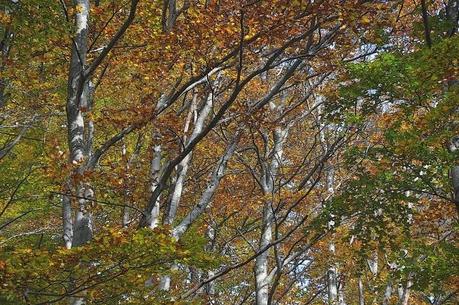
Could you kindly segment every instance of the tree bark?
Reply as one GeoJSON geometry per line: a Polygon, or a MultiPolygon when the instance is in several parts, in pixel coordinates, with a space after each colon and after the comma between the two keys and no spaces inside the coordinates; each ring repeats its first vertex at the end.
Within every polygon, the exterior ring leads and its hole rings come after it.
{"type": "MultiPolygon", "coordinates": [[[[7,96],[5,93],[6,87],[7,89],[8,80],[2,75],[5,70],[7,65],[7,61],[9,56],[11,44],[13,37],[13,32],[9,24],[5,26],[3,37],[0,43],[1,60],[0,67],[0,82],[0,109],[6,105],[7,96]]],[[[5,7],[4,13],[8,16],[10,14],[9,10],[5,7]]]]}
{"type": "Polygon", "coordinates": [[[65,247],[69,250],[72,246],[73,234],[73,226],[71,200],[71,188],[70,181],[68,181],[65,186],[64,191],[64,195],[62,195],[63,217],[62,215],[63,223],[63,238],[65,247]]]}
{"type": "MultiPolygon", "coordinates": [[[[332,263],[329,267],[327,277],[328,275],[328,304],[331,305],[337,305],[338,303],[338,286],[337,275],[337,271],[336,267],[334,263],[332,263]]],[[[329,249],[330,255],[334,256],[336,251],[335,250],[335,246],[334,242],[330,242],[329,245],[329,249]]]]}
{"type": "MultiPolygon", "coordinates": [[[[151,171],[150,176],[151,174],[150,192],[153,192],[158,185],[160,177],[161,165],[162,151],[161,146],[159,142],[161,138],[161,134],[158,132],[154,132],[152,136],[152,152],[151,171]]],[[[159,195],[151,212],[148,226],[153,229],[158,226],[159,222],[160,210],[160,197],[159,195]]]]}
{"type": "Polygon", "coordinates": [[[88,45],[88,26],[90,6],[89,0],[74,0],[76,10],[75,19],[75,34],[72,47],[68,83],[68,95],[66,109],[67,114],[68,142],[70,153],[70,161],[75,164],[82,162],[85,154],[84,135],[84,123],[83,114],[81,110],[81,105],[87,105],[89,90],[83,90],[81,98],[78,95],[82,84],[85,88],[88,82],[81,84],[86,64],[86,56],[88,45]]]}
{"type": "Polygon", "coordinates": [[[459,0],[448,0],[447,6],[446,9],[446,13],[449,24],[450,22],[450,27],[447,33],[449,37],[453,36],[457,31],[458,27],[459,15],[459,0]]]}
{"type": "Polygon", "coordinates": [[[409,274],[406,283],[402,288],[402,294],[400,300],[399,305],[408,305],[409,303],[410,294],[411,290],[411,286],[413,285],[412,278],[412,274],[409,274]]]}
{"type": "Polygon", "coordinates": [[[173,230],[173,236],[178,239],[179,239],[194,222],[198,217],[202,215],[205,210],[210,204],[215,193],[218,187],[220,182],[223,177],[227,167],[227,164],[232,155],[233,155],[240,137],[237,133],[233,139],[227,147],[224,154],[219,160],[216,167],[212,173],[211,178],[198,203],[184,218],[173,230]]]}
{"type": "Polygon", "coordinates": [[[392,295],[392,281],[393,280],[389,279],[386,286],[382,303],[384,305],[388,305],[390,301],[390,299],[392,295]]]}
{"type": "Polygon", "coordinates": [[[363,286],[362,276],[359,276],[358,280],[358,284],[359,300],[359,305],[365,305],[364,284],[363,286]]]}
{"type": "Polygon", "coordinates": [[[453,189],[453,198],[456,208],[457,213],[459,216],[459,165],[456,165],[452,167],[451,172],[451,177],[453,189]]]}
{"type": "MultiPolygon", "coordinates": [[[[289,127],[283,128],[277,127],[274,132],[274,146],[272,152],[272,156],[271,163],[263,166],[264,170],[263,175],[261,180],[262,182],[263,193],[266,195],[271,195],[274,193],[275,181],[279,168],[282,162],[283,146],[287,138],[289,127]]],[[[269,277],[269,261],[268,259],[269,251],[265,251],[257,257],[255,261],[255,267],[256,299],[256,305],[269,305],[269,290],[271,277],[269,277]]],[[[260,235],[259,249],[262,249],[268,246],[272,241],[272,232],[274,223],[273,204],[272,200],[268,200],[264,203],[263,210],[261,236],[260,235]]]]}
{"type": "Polygon", "coordinates": [[[425,0],[421,0],[421,6],[422,16],[424,28],[424,33],[426,45],[430,48],[432,45],[431,34],[429,22],[428,18],[428,14],[426,2],[425,0]]]}

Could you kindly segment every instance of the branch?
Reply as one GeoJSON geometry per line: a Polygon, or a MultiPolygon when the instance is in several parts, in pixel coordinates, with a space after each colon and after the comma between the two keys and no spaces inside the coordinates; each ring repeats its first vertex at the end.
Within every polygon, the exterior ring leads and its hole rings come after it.
{"type": "Polygon", "coordinates": [[[4,158],[13,148],[21,139],[27,130],[29,127],[30,129],[30,125],[23,127],[21,131],[16,137],[14,140],[8,143],[1,149],[0,150],[0,160],[4,158]]]}
{"type": "Polygon", "coordinates": [[[88,161],[86,167],[86,169],[93,169],[96,165],[101,157],[108,149],[137,128],[137,125],[130,125],[108,140],[96,150],[92,156],[88,161]]]}
{"type": "Polygon", "coordinates": [[[88,69],[84,72],[84,79],[88,79],[94,72],[101,63],[116,44],[124,34],[128,28],[132,23],[135,17],[137,7],[139,0],[132,0],[131,3],[129,15],[128,17],[116,34],[113,37],[97,58],[93,62],[88,69]]]}

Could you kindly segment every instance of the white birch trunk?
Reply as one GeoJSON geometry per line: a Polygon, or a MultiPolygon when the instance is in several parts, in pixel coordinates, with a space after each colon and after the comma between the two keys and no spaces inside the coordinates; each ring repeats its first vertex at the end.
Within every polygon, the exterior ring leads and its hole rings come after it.
{"type": "Polygon", "coordinates": [[[81,109],[81,105],[87,105],[89,90],[82,90],[87,84],[82,83],[81,79],[86,63],[86,59],[88,35],[89,5],[89,0],[75,0],[74,3],[76,8],[75,21],[75,29],[76,31],[72,48],[71,59],[68,82],[68,98],[66,107],[68,130],[68,138],[70,153],[70,158],[71,162],[77,164],[83,161],[85,152],[84,137],[84,124],[83,115],[81,109]],[[78,96],[81,91],[81,96],[78,96]]]}
{"type": "Polygon", "coordinates": [[[367,260],[367,262],[369,269],[372,274],[374,278],[376,278],[378,273],[378,253],[376,249],[373,253],[372,258],[367,260]]]}
{"type": "Polygon", "coordinates": [[[404,291],[403,284],[400,282],[398,285],[397,289],[398,295],[399,301],[400,299],[399,303],[400,305],[400,303],[403,298],[404,291]]]}
{"type": "Polygon", "coordinates": [[[189,161],[190,163],[192,153],[190,152],[180,163],[178,167],[178,174],[170,201],[168,213],[165,219],[164,223],[171,225],[175,219],[178,208],[179,203],[182,195],[184,184],[188,170],[189,166],[189,161]]]}
{"type": "MultiPolygon", "coordinates": [[[[159,289],[164,291],[168,291],[170,290],[171,278],[169,275],[164,275],[166,276],[162,276],[160,279],[159,289]]],[[[171,268],[171,270],[173,269],[175,268],[171,268]]]]}

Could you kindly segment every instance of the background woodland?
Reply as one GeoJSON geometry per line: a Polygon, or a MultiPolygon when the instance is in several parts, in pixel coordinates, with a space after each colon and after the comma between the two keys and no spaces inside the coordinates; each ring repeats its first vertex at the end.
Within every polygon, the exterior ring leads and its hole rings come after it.
{"type": "Polygon", "coordinates": [[[459,291],[457,237],[459,201],[459,0],[340,0],[120,0],[0,0],[0,304],[232,304],[428,305],[457,304],[459,291]]]}

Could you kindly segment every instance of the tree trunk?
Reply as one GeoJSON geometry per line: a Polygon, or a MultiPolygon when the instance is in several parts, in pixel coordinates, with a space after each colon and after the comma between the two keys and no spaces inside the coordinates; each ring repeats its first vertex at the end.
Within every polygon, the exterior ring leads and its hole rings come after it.
{"type": "Polygon", "coordinates": [[[449,37],[453,36],[457,31],[458,27],[459,15],[459,1],[457,0],[448,0],[446,11],[447,18],[450,25],[450,27],[447,33],[449,37]]]}
{"type": "MultiPolygon", "coordinates": [[[[161,165],[162,152],[161,145],[158,143],[161,138],[161,134],[158,132],[154,132],[152,138],[153,143],[151,167],[151,182],[150,191],[152,192],[157,188],[160,177],[161,165]]],[[[159,222],[160,210],[160,195],[156,200],[155,204],[150,216],[150,220],[149,227],[153,229],[158,226],[159,222]]]]}
{"type": "MultiPolygon", "coordinates": [[[[71,164],[79,168],[73,172],[77,174],[80,171],[86,151],[84,136],[84,120],[82,110],[82,105],[87,107],[90,94],[87,81],[82,80],[86,63],[86,58],[88,38],[88,26],[90,7],[89,0],[74,0],[75,12],[75,35],[73,39],[68,80],[68,94],[66,106],[68,135],[68,143],[70,154],[70,160],[71,164]]],[[[86,201],[84,198],[78,198],[79,208],[73,224],[73,232],[71,242],[69,238],[71,233],[69,218],[72,214],[71,209],[71,199],[70,194],[72,190],[68,189],[68,195],[64,195],[63,202],[64,236],[66,247],[75,247],[86,243],[92,236],[92,223],[91,218],[87,210],[86,201]]],[[[91,189],[80,184],[76,193],[78,197],[92,196],[93,193],[91,189]]],[[[84,298],[80,297],[73,297],[68,300],[73,305],[85,304],[84,298]]]]}
{"type": "Polygon", "coordinates": [[[382,304],[384,305],[388,305],[390,301],[390,299],[392,295],[392,282],[390,278],[387,283],[386,288],[385,290],[382,304]]]}
{"type": "Polygon", "coordinates": [[[457,213],[459,216],[459,165],[455,165],[451,170],[451,177],[453,188],[453,199],[455,203],[457,213]]]}
{"type": "MultiPolygon", "coordinates": [[[[84,68],[86,61],[89,10],[89,0],[75,0],[74,4],[76,8],[75,21],[75,28],[76,32],[73,40],[68,81],[68,94],[66,106],[68,135],[68,143],[70,154],[70,162],[74,165],[82,164],[85,153],[84,134],[84,121],[80,103],[88,99],[89,90],[82,90],[82,96],[78,96],[80,86],[84,86],[81,82],[81,78],[84,72],[84,68]]],[[[72,212],[71,209],[71,197],[72,189],[68,187],[71,183],[66,181],[65,194],[62,200],[63,206],[64,240],[66,247],[69,248],[76,242],[70,239],[75,239],[76,228],[72,228],[72,224],[70,220],[72,212]]],[[[77,216],[77,222],[79,220],[80,232],[83,218],[80,212],[77,216]]]]}
{"type": "Polygon", "coordinates": [[[70,181],[65,185],[64,194],[62,196],[63,216],[62,214],[63,220],[63,236],[64,244],[67,249],[69,249],[72,247],[73,233],[73,222],[72,218],[73,218],[72,214],[71,199],[70,195],[71,191],[70,181]]]}
{"type": "MultiPolygon", "coordinates": [[[[0,109],[4,107],[6,104],[7,95],[5,93],[8,81],[3,75],[3,73],[6,69],[8,57],[9,57],[11,41],[13,37],[13,32],[8,24],[4,30],[4,34],[2,39],[0,43],[1,61],[0,66],[0,80],[0,109]]],[[[6,16],[11,15],[6,6],[4,12],[6,16]]]]}
{"type": "MultiPolygon", "coordinates": [[[[285,128],[277,127],[274,132],[273,136],[274,140],[274,145],[272,151],[272,158],[270,164],[265,164],[263,168],[265,168],[262,179],[263,194],[270,195],[274,193],[275,181],[279,168],[282,162],[283,146],[287,138],[289,127],[285,128]]],[[[265,251],[257,257],[255,261],[255,270],[256,298],[256,305],[269,305],[269,290],[271,278],[268,271],[269,265],[269,258],[268,260],[269,251],[265,251]]],[[[264,203],[263,209],[262,226],[259,245],[259,249],[262,249],[269,245],[272,241],[272,234],[274,217],[273,210],[272,201],[269,200],[264,203]]]]}
{"type": "Polygon", "coordinates": [[[359,276],[358,280],[358,284],[359,300],[359,305],[365,305],[364,287],[363,285],[362,276],[359,276]]]}
{"type": "MultiPolygon", "coordinates": [[[[329,267],[328,272],[328,304],[333,305],[337,305],[338,303],[338,292],[337,271],[336,266],[333,262],[329,267]]],[[[335,250],[335,246],[334,242],[330,242],[329,247],[329,251],[331,256],[334,256],[336,251],[335,250]]]]}
{"type": "MultiPolygon", "coordinates": [[[[268,257],[269,251],[265,251],[260,255],[256,259],[255,266],[256,288],[256,305],[268,305],[269,295],[268,269],[269,265],[268,257]]],[[[273,216],[271,202],[269,201],[264,204],[263,211],[263,221],[259,247],[261,249],[269,245],[272,239],[272,226],[273,216]]]]}
{"type": "Polygon", "coordinates": [[[68,96],[66,108],[67,115],[68,135],[68,141],[70,152],[70,161],[75,164],[82,162],[85,154],[84,135],[84,121],[82,111],[82,106],[87,105],[87,101],[89,97],[89,90],[80,90],[87,86],[87,82],[82,79],[84,72],[84,68],[86,64],[86,59],[88,35],[88,24],[90,7],[89,6],[89,0],[75,0],[74,3],[76,8],[75,23],[76,32],[73,41],[68,82],[68,96]],[[81,91],[81,96],[78,96],[81,91]]]}
{"type": "Polygon", "coordinates": [[[402,305],[409,305],[409,300],[411,288],[412,284],[413,284],[412,279],[412,274],[409,274],[408,277],[407,281],[404,287],[403,286],[403,291],[399,304],[402,305]]]}

